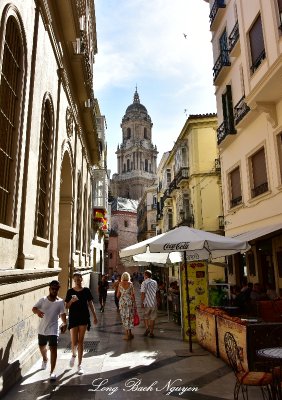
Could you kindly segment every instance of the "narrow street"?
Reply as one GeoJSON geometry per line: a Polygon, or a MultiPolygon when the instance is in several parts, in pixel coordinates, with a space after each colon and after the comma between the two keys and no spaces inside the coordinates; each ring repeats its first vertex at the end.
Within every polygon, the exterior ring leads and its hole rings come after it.
{"type": "MultiPolygon", "coordinates": [[[[194,400],[233,399],[233,391],[235,379],[231,370],[224,362],[205,351],[200,349],[197,344],[192,344],[196,356],[188,357],[184,356],[189,346],[181,340],[180,327],[173,322],[168,320],[166,313],[160,312],[157,321],[155,332],[155,338],[143,337],[144,327],[143,321],[134,331],[134,339],[130,341],[122,340],[123,333],[119,315],[115,308],[113,291],[109,290],[105,312],[98,315],[99,324],[88,332],[85,341],[85,352],[83,361],[84,375],[79,376],[75,366],[72,370],[69,366],[70,353],[70,338],[68,332],[60,337],[57,366],[56,368],[57,380],[54,384],[49,381],[49,370],[40,370],[42,360],[38,360],[31,370],[4,396],[4,400],[79,399],[87,400],[122,399],[126,400],[137,399],[164,399],[166,395],[175,398],[194,400]]],[[[258,389],[252,389],[250,393],[249,400],[257,400],[261,395],[258,389]]],[[[140,296],[137,288],[137,300],[140,312],[140,296]]],[[[95,305],[98,312],[100,305],[95,305]]]]}

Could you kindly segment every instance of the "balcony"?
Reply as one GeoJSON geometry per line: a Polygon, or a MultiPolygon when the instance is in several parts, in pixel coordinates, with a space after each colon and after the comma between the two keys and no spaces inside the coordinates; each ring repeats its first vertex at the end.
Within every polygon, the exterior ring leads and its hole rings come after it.
{"type": "Polygon", "coordinates": [[[224,8],[226,7],[225,2],[224,0],[215,0],[213,5],[209,16],[210,22],[210,29],[212,30],[216,30],[221,20],[224,13],[224,8]]]}
{"type": "Polygon", "coordinates": [[[169,193],[172,194],[177,188],[178,190],[177,184],[176,177],[169,185],[169,193]]]}
{"type": "Polygon", "coordinates": [[[262,62],[266,57],[266,53],[264,48],[257,58],[253,63],[250,68],[252,73],[254,73],[258,67],[259,67],[262,62]]]}
{"type": "Polygon", "coordinates": [[[183,181],[187,181],[189,178],[189,167],[185,167],[181,168],[177,174],[175,180],[176,178],[176,183],[177,185],[181,183],[183,181]]]}
{"type": "Polygon", "coordinates": [[[221,50],[221,52],[213,68],[213,73],[214,85],[218,85],[222,82],[228,71],[231,64],[229,54],[229,50],[221,50]]]}
{"type": "Polygon", "coordinates": [[[108,180],[107,171],[104,169],[94,169],[92,170],[93,174],[93,181],[92,179],[93,187],[93,207],[103,208],[101,209],[107,210],[108,204],[108,180]]]}
{"type": "Polygon", "coordinates": [[[239,32],[239,27],[238,20],[230,33],[228,41],[229,45],[229,50],[230,56],[235,57],[239,56],[240,52],[239,32]]]}
{"type": "Polygon", "coordinates": [[[256,197],[268,191],[268,182],[266,182],[256,187],[251,190],[252,194],[252,198],[256,197]]]}
{"type": "Polygon", "coordinates": [[[217,132],[217,140],[218,146],[228,135],[232,135],[236,134],[236,131],[230,122],[226,120],[218,127],[217,132]]]}
{"type": "Polygon", "coordinates": [[[162,198],[164,203],[167,199],[171,199],[171,198],[170,194],[169,189],[166,189],[164,193],[164,196],[162,198]]]}
{"type": "Polygon", "coordinates": [[[230,208],[236,207],[237,206],[241,204],[242,202],[242,196],[237,196],[239,197],[230,200],[230,208]]]}
{"type": "Polygon", "coordinates": [[[191,227],[195,226],[194,225],[194,215],[189,212],[182,210],[181,209],[179,213],[180,217],[180,224],[178,225],[183,225],[191,227]]]}
{"type": "Polygon", "coordinates": [[[240,100],[234,107],[234,121],[236,126],[246,115],[247,115],[250,110],[249,106],[246,104],[245,100],[245,96],[243,96],[240,100]]]}

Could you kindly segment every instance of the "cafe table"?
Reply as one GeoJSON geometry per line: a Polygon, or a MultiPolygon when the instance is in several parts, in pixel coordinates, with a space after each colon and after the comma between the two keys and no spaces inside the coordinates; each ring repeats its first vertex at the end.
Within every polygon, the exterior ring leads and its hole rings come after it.
{"type": "Polygon", "coordinates": [[[268,348],[263,348],[257,351],[257,355],[265,360],[267,363],[272,372],[273,378],[272,391],[273,399],[277,399],[282,400],[281,382],[282,358],[282,347],[270,347],[268,348]]]}

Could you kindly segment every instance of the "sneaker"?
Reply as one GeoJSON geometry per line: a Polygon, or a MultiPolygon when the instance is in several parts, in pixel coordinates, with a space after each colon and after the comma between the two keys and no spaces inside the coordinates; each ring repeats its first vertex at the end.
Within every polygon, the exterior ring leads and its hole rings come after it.
{"type": "Polygon", "coordinates": [[[55,381],[57,378],[56,374],[54,372],[50,374],[50,381],[55,381]]]}
{"type": "Polygon", "coordinates": [[[44,361],[43,359],[41,366],[41,369],[44,370],[46,370],[48,362],[48,360],[44,361]]]}
{"type": "Polygon", "coordinates": [[[81,365],[78,366],[78,372],[77,370],[78,375],[80,375],[84,374],[84,370],[83,370],[81,365]]]}
{"type": "Polygon", "coordinates": [[[77,356],[73,356],[73,354],[70,360],[69,365],[72,369],[75,363],[76,357],[77,356]]]}
{"type": "Polygon", "coordinates": [[[148,335],[150,331],[149,329],[146,329],[143,335],[144,336],[148,336],[148,335]]]}

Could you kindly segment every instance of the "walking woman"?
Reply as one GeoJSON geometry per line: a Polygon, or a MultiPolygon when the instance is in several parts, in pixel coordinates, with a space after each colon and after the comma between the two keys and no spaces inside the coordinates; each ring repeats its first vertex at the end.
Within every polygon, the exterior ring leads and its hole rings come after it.
{"type": "Polygon", "coordinates": [[[117,297],[119,298],[119,306],[122,323],[125,330],[125,335],[122,339],[127,340],[133,339],[133,335],[131,331],[133,327],[133,322],[134,310],[136,306],[134,291],[133,285],[130,280],[130,276],[128,272],[124,272],[121,277],[121,281],[118,287],[117,297]]]}
{"type": "Polygon", "coordinates": [[[82,361],[84,341],[85,331],[90,329],[90,317],[89,308],[93,316],[93,320],[94,324],[97,324],[97,318],[93,302],[93,298],[89,288],[83,287],[82,282],[83,278],[80,272],[75,272],[73,275],[74,287],[68,290],[65,301],[67,310],[69,308],[69,324],[68,328],[70,331],[71,338],[72,356],[70,360],[70,365],[71,369],[75,365],[76,356],[78,356],[78,374],[80,375],[84,373],[81,365],[82,361]]]}

